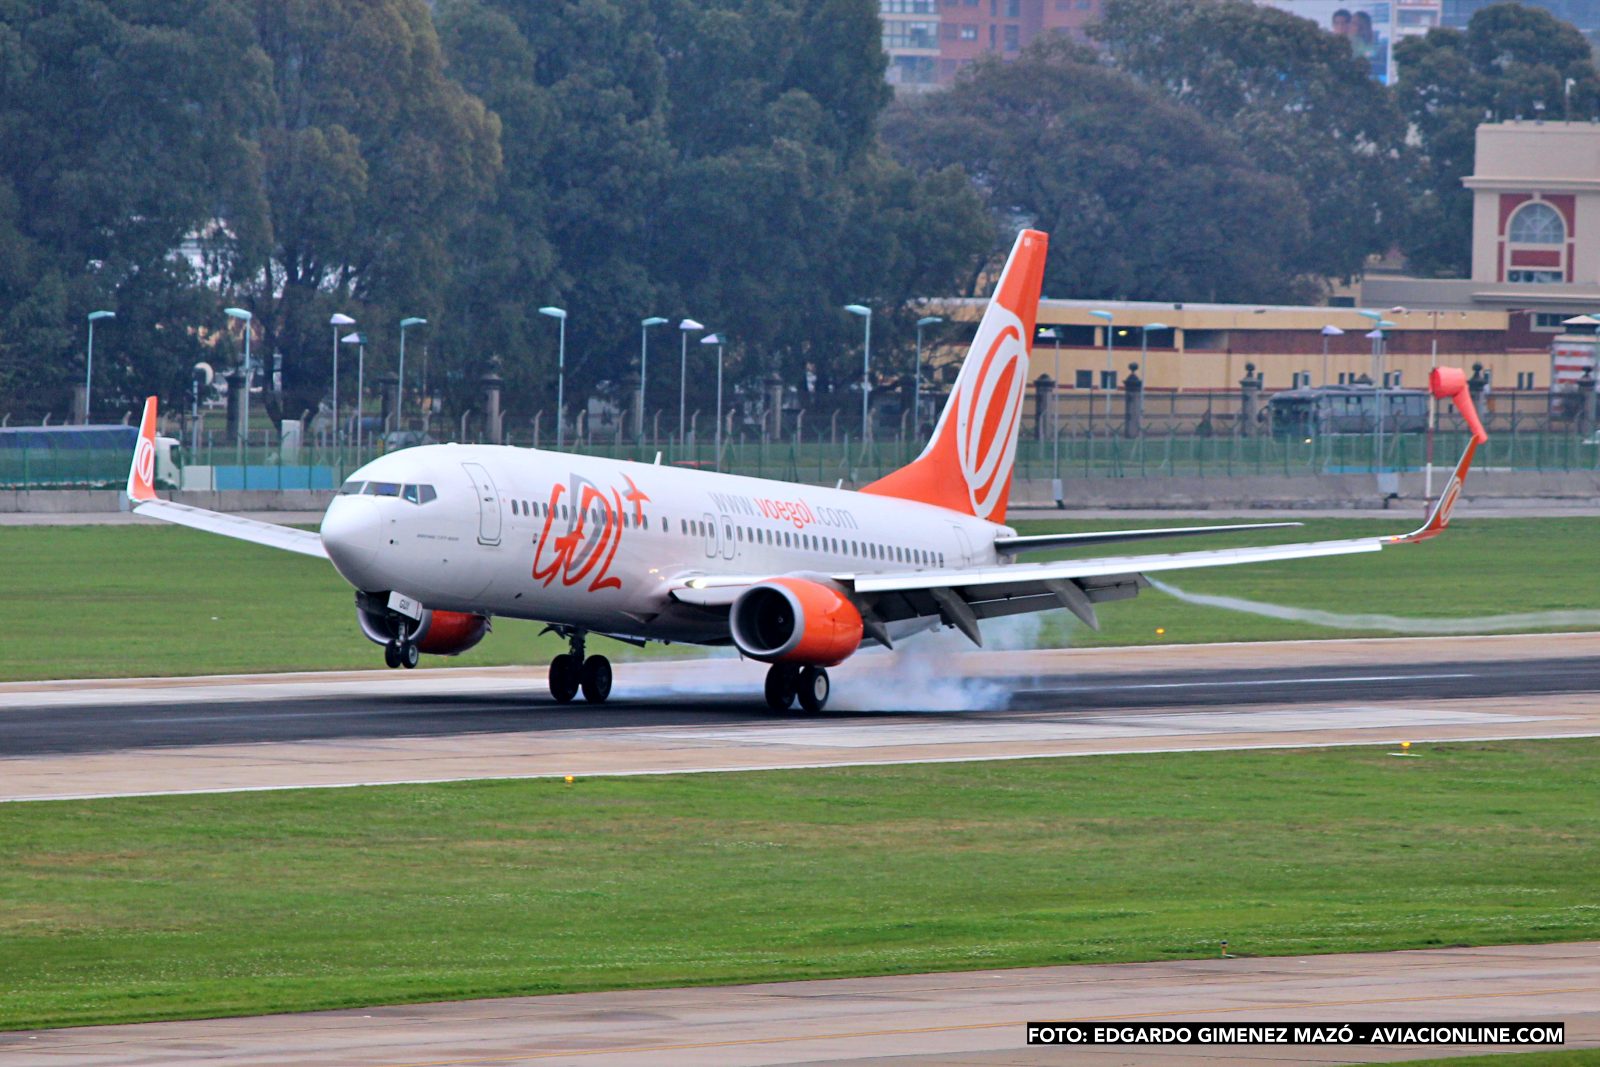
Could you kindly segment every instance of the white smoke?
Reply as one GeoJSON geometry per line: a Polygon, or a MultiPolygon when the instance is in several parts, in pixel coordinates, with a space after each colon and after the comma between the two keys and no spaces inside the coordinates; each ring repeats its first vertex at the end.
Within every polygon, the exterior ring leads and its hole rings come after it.
{"type": "MultiPolygon", "coordinates": [[[[831,671],[833,688],[828,710],[891,712],[960,712],[1004,709],[1019,679],[992,679],[963,672],[963,661],[979,651],[957,630],[942,627],[938,630],[905,638],[894,650],[876,648],[865,650],[831,671]]],[[[1038,647],[1045,628],[1039,613],[990,620],[981,625],[985,650],[1031,649],[1038,647]]]]}
{"type": "Polygon", "coordinates": [[[1458,635],[1501,631],[1558,628],[1585,629],[1600,627],[1600,610],[1573,610],[1517,613],[1467,618],[1416,618],[1373,613],[1346,614],[1266,603],[1228,596],[1192,593],[1150,577],[1152,587],[1183,602],[1277,619],[1303,622],[1328,628],[1352,630],[1379,630],[1416,635],[1458,635]]]}

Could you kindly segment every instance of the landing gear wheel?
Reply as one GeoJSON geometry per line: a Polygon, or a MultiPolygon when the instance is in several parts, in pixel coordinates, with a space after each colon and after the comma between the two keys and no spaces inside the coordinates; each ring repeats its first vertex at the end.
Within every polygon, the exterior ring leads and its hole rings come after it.
{"type": "Polygon", "coordinates": [[[407,641],[400,644],[397,657],[400,665],[407,669],[413,669],[417,667],[420,660],[420,651],[417,644],[407,641]]]}
{"type": "Polygon", "coordinates": [[[800,705],[807,713],[817,713],[822,711],[826,705],[831,691],[831,684],[826,670],[818,667],[806,667],[799,676],[798,695],[800,705]]]}
{"type": "Polygon", "coordinates": [[[612,667],[605,655],[591,655],[583,662],[581,672],[581,687],[586,701],[591,704],[600,704],[605,702],[609,696],[612,688],[612,667]]]}
{"type": "Polygon", "coordinates": [[[797,695],[800,678],[800,672],[791,665],[775,664],[769,668],[765,683],[765,696],[768,707],[774,711],[785,712],[791,708],[797,695]]]}
{"type": "Polygon", "coordinates": [[[384,658],[386,666],[392,670],[400,666],[401,661],[398,643],[394,641],[388,641],[384,647],[384,658]]]}
{"type": "Polygon", "coordinates": [[[558,704],[568,704],[574,700],[580,687],[580,665],[575,656],[561,653],[552,659],[549,670],[549,688],[552,696],[558,704]]]}

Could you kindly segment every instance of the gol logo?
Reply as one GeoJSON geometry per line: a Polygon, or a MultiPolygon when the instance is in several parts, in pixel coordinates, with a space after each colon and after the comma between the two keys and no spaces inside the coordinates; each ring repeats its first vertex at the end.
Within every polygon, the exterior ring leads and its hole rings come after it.
{"type": "Polygon", "coordinates": [[[984,353],[981,359],[965,366],[956,387],[958,391],[956,439],[957,456],[975,516],[987,519],[1002,497],[1012,471],[1017,441],[1016,428],[1021,417],[1027,370],[1027,353],[1021,321],[1007,309],[993,306],[985,322],[986,329],[974,347],[984,353]]]}
{"type": "Polygon", "coordinates": [[[536,544],[531,576],[548,587],[558,578],[564,586],[578,586],[588,578],[588,591],[622,588],[620,579],[608,573],[620,544],[625,500],[633,504],[635,525],[642,519],[642,504],[650,499],[624,474],[629,490],[623,494],[615,488],[602,489],[586,478],[572,473],[569,484],[557,484],[552,488],[542,530],[536,544]],[[566,521],[566,532],[557,535],[554,528],[559,515],[566,521]],[[562,511],[564,495],[567,499],[565,516],[562,511]]]}
{"type": "Polygon", "coordinates": [[[153,488],[153,481],[155,458],[155,451],[153,442],[147,437],[141,436],[137,441],[134,465],[137,486],[143,488],[153,488]]]}

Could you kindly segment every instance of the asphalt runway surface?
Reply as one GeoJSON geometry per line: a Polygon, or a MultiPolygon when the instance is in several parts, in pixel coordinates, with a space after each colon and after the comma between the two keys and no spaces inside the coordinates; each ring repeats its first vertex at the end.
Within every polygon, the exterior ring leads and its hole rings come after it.
{"type": "MultiPolygon", "coordinates": [[[[902,724],[919,710],[913,705],[872,711],[827,711],[817,716],[772,713],[756,690],[695,692],[630,698],[625,683],[605,706],[555,705],[534,676],[526,692],[408,694],[388,691],[230,701],[207,692],[204,699],[129,704],[49,703],[14,707],[0,714],[0,757],[103,753],[163,747],[504,733],[531,733],[706,726],[730,728],[802,723],[869,726],[874,722],[902,724]]],[[[1144,670],[1110,674],[1045,673],[1005,680],[1003,706],[991,710],[939,712],[933,722],[949,728],[1036,720],[1087,721],[1105,712],[1154,712],[1180,708],[1251,708],[1256,706],[1469,699],[1600,692],[1600,656],[1577,659],[1545,658],[1475,665],[1444,661],[1383,666],[1282,667],[1250,670],[1144,670]]]]}

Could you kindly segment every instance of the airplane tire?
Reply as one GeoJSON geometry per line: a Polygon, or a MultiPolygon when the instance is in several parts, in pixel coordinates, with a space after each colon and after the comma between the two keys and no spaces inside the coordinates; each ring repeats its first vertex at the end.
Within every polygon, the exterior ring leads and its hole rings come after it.
{"type": "Polygon", "coordinates": [[[581,671],[581,686],[586,702],[593,704],[605,703],[611,693],[613,677],[611,665],[605,655],[590,655],[583,663],[581,671]]]}
{"type": "Polygon", "coordinates": [[[413,669],[417,667],[420,660],[420,651],[417,645],[409,641],[401,643],[398,652],[398,657],[400,665],[407,669],[413,669]]]}
{"type": "Polygon", "coordinates": [[[799,673],[793,666],[782,664],[774,664],[769,668],[765,683],[765,697],[768,707],[774,711],[783,712],[790,710],[796,699],[799,681],[799,673]]]}
{"type": "Polygon", "coordinates": [[[398,668],[401,662],[400,657],[399,647],[397,643],[393,641],[388,641],[384,647],[384,660],[387,667],[393,669],[398,668]]]}
{"type": "Polygon", "coordinates": [[[809,713],[820,713],[825,707],[831,692],[831,685],[827,671],[823,668],[807,667],[800,674],[798,690],[799,702],[803,710],[809,713]]]}
{"type": "Polygon", "coordinates": [[[559,654],[551,660],[549,671],[549,690],[556,703],[569,704],[574,700],[579,690],[581,668],[575,657],[569,654],[559,654]]]}

